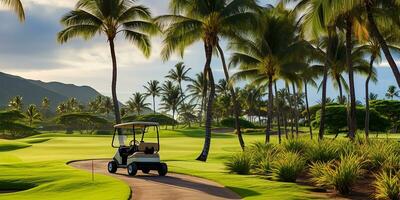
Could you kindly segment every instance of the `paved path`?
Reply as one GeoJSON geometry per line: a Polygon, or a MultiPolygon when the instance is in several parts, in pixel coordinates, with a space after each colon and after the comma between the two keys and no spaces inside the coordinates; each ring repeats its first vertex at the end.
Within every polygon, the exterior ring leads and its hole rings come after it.
{"type": "MultiPolygon", "coordinates": [[[[241,199],[237,194],[228,189],[223,187],[223,186],[211,181],[195,177],[185,175],[169,173],[164,177],[160,177],[154,172],[147,175],[141,173],[141,171],[134,177],[127,176],[126,169],[118,169],[117,174],[109,174],[107,170],[107,165],[108,161],[96,160],[94,162],[94,167],[95,173],[100,173],[113,176],[126,182],[130,186],[132,193],[132,200],[147,200],[151,199],[158,200],[220,200],[231,199],[229,200],[241,199]]],[[[92,162],[90,161],[71,162],[69,165],[81,169],[91,171],[92,162]]]]}

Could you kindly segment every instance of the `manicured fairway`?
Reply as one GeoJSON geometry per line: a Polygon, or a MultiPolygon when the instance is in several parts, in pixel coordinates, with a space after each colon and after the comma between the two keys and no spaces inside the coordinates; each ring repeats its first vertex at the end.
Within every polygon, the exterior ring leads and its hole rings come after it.
{"type": "MultiPolygon", "coordinates": [[[[34,138],[16,141],[0,141],[0,189],[5,190],[26,189],[33,187],[32,189],[11,194],[0,194],[0,199],[119,199],[124,200],[129,197],[129,188],[123,183],[111,177],[96,175],[93,183],[90,173],[77,170],[65,165],[67,161],[79,159],[98,158],[111,158],[115,150],[110,147],[111,136],[82,136],[54,134],[44,134],[34,138]]],[[[161,146],[161,159],[167,162],[171,171],[207,178],[222,184],[236,192],[245,199],[318,199],[322,197],[313,197],[307,187],[294,184],[270,181],[254,175],[244,176],[227,173],[223,164],[229,155],[240,150],[236,136],[231,134],[214,134],[208,163],[194,161],[203,146],[203,133],[199,128],[173,131],[162,131],[161,146]]],[[[247,145],[255,141],[264,139],[264,135],[245,135],[247,145]]],[[[151,132],[148,136],[155,136],[151,132]]]]}

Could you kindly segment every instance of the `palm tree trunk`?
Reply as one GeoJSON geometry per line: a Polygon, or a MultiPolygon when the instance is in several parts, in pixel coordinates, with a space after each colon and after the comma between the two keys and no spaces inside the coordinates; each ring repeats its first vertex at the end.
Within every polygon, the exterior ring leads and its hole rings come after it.
{"type": "Polygon", "coordinates": [[[291,124],[290,122],[291,130],[291,137],[294,138],[294,123],[293,125],[294,118],[293,107],[292,103],[292,99],[289,86],[288,87],[288,83],[286,83],[286,88],[288,95],[289,108],[290,114],[290,118],[291,124]]]}
{"type": "Polygon", "coordinates": [[[299,131],[299,127],[298,120],[299,122],[298,111],[298,103],[297,94],[296,87],[294,82],[292,82],[293,93],[294,97],[294,111],[295,121],[296,137],[298,138],[299,131]]]}
{"type": "Polygon", "coordinates": [[[199,114],[199,127],[203,126],[202,125],[203,112],[204,108],[204,98],[205,100],[204,95],[201,99],[201,106],[199,114]]]}
{"type": "Polygon", "coordinates": [[[354,77],[354,73],[352,63],[352,47],[353,49],[352,40],[352,26],[353,26],[351,17],[349,15],[346,20],[346,59],[348,70],[349,79],[350,95],[350,111],[349,136],[351,140],[355,140],[356,128],[356,99],[355,94],[354,77]]]}
{"type": "MultiPolygon", "coordinates": [[[[109,44],[111,53],[112,63],[112,88],[111,86],[113,103],[114,108],[115,120],[116,124],[120,124],[121,122],[119,106],[119,102],[118,101],[116,92],[117,74],[117,64],[115,50],[114,40],[113,38],[109,38],[109,44]]],[[[118,130],[119,134],[121,130],[119,128],[118,130]]]]}
{"type": "Polygon", "coordinates": [[[173,120],[172,129],[173,131],[175,128],[175,109],[172,110],[173,114],[172,117],[174,121],[173,120]]]}
{"type": "Polygon", "coordinates": [[[392,70],[399,88],[400,86],[400,72],[391,54],[388,46],[384,38],[380,32],[373,16],[372,9],[372,2],[369,0],[365,0],[367,15],[372,34],[378,41],[385,56],[392,70]]]}
{"type": "Polygon", "coordinates": [[[237,99],[233,86],[230,82],[230,78],[228,70],[225,59],[224,53],[222,49],[219,44],[218,42],[217,44],[217,48],[220,55],[224,72],[225,78],[227,83],[233,100],[234,108],[235,126],[239,142],[240,145],[243,151],[245,148],[245,144],[242,136],[239,118],[240,113],[239,112],[239,107],[237,99]]]}
{"type": "Polygon", "coordinates": [[[153,95],[153,110],[154,114],[156,114],[155,105],[155,95],[153,95]]]}
{"type": "MultiPolygon", "coordinates": [[[[276,109],[277,118],[278,134],[278,139],[280,145],[281,143],[281,134],[280,119],[280,108],[277,106],[279,105],[277,102],[276,106],[277,110],[276,109]]],[[[274,82],[275,96],[277,100],[278,98],[278,93],[276,81],[274,82]]]]}
{"type": "Polygon", "coordinates": [[[304,87],[305,91],[305,96],[306,106],[307,114],[307,118],[310,134],[311,141],[313,138],[313,136],[311,124],[311,120],[309,107],[308,96],[308,88],[307,86],[308,84],[306,79],[304,82],[305,89],[304,87]]]}
{"type": "Polygon", "coordinates": [[[366,97],[365,99],[366,103],[365,118],[365,135],[368,140],[369,134],[369,120],[370,116],[369,111],[369,82],[372,75],[373,65],[373,64],[375,60],[375,56],[373,54],[370,59],[370,63],[368,76],[366,80],[365,87],[365,93],[366,97]]]}
{"type": "Polygon", "coordinates": [[[205,140],[202,152],[201,153],[196,160],[203,161],[205,162],[207,159],[211,143],[211,136],[212,116],[212,112],[215,95],[215,86],[213,74],[210,66],[212,58],[212,46],[206,43],[205,44],[205,49],[206,59],[205,70],[207,71],[209,86],[210,84],[210,92],[208,98],[207,109],[206,113],[205,136],[205,140]]]}
{"type": "Polygon", "coordinates": [[[272,88],[273,83],[273,79],[272,75],[269,75],[268,88],[268,114],[267,125],[266,134],[266,138],[265,142],[268,143],[270,142],[270,139],[272,122],[273,112],[272,114],[273,106],[273,86],[272,88]]]}
{"type": "Polygon", "coordinates": [[[339,91],[339,104],[343,104],[345,103],[344,101],[343,94],[343,90],[341,81],[339,75],[337,78],[336,76],[336,81],[338,85],[339,91]]]}

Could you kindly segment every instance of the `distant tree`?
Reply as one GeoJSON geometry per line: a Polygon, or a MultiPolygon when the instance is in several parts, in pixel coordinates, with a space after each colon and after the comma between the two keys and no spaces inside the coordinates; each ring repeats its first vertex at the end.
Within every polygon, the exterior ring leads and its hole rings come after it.
{"type": "Polygon", "coordinates": [[[41,104],[41,112],[43,117],[47,117],[49,115],[50,109],[50,101],[48,97],[44,97],[41,104]]]}
{"type": "Polygon", "coordinates": [[[23,97],[20,96],[16,96],[14,97],[9,101],[9,105],[8,106],[12,109],[17,110],[21,110],[23,105],[23,97]]]}
{"type": "Polygon", "coordinates": [[[90,134],[94,133],[95,130],[109,123],[106,119],[87,113],[69,113],[71,114],[66,114],[62,115],[57,118],[57,123],[63,125],[67,128],[67,132],[72,133],[73,130],[78,130],[82,135],[83,133],[90,134]]]}
{"type": "Polygon", "coordinates": [[[190,129],[192,123],[194,123],[197,119],[196,115],[194,115],[194,110],[196,106],[195,104],[186,103],[182,103],[178,109],[179,113],[179,117],[180,121],[181,121],[185,124],[187,124],[190,129]]]}
{"type": "Polygon", "coordinates": [[[32,104],[30,104],[27,109],[26,114],[27,118],[29,122],[29,126],[32,126],[33,121],[36,120],[41,120],[41,116],[36,107],[36,105],[32,104]]]}
{"type": "Polygon", "coordinates": [[[25,14],[23,6],[21,0],[0,0],[0,4],[4,5],[10,8],[17,14],[19,19],[21,22],[25,21],[25,14]]]}
{"type": "Polygon", "coordinates": [[[150,105],[150,104],[145,102],[146,100],[146,95],[142,94],[138,92],[137,92],[133,94],[133,95],[127,103],[127,107],[129,111],[134,112],[136,112],[138,116],[140,115],[142,111],[150,105]]]}
{"type": "Polygon", "coordinates": [[[56,111],[58,114],[64,114],[68,112],[68,107],[66,103],[63,102],[61,103],[57,106],[56,111]]]}
{"type": "Polygon", "coordinates": [[[370,92],[372,93],[369,93],[369,100],[378,100],[378,94],[374,93],[370,92]]]}
{"type": "Polygon", "coordinates": [[[201,126],[203,117],[203,112],[205,109],[205,105],[206,89],[205,91],[206,83],[204,78],[204,74],[202,72],[195,75],[195,79],[191,79],[189,85],[187,86],[189,91],[189,96],[191,97],[191,101],[195,101],[199,106],[200,108],[198,114],[199,122],[199,126],[201,126]]]}
{"type": "Polygon", "coordinates": [[[102,101],[100,105],[100,110],[107,115],[108,115],[112,112],[114,108],[112,99],[109,97],[103,97],[102,101]]]}
{"type": "MultiPolygon", "coordinates": [[[[172,118],[175,119],[175,115],[177,111],[178,107],[182,102],[183,100],[179,87],[173,85],[172,82],[168,81],[165,81],[167,82],[163,84],[162,91],[163,89],[161,101],[162,109],[166,111],[172,111],[172,118]]],[[[175,122],[173,125],[173,130],[175,126],[175,122]]]]}
{"type": "Polygon", "coordinates": [[[397,88],[396,86],[392,85],[390,86],[389,87],[385,95],[387,98],[393,100],[395,96],[396,97],[400,97],[400,92],[397,88]]]}
{"type": "Polygon", "coordinates": [[[146,95],[152,97],[153,105],[153,111],[154,115],[156,113],[155,102],[155,97],[157,97],[159,96],[161,91],[161,87],[159,85],[159,81],[155,80],[153,80],[146,83],[148,84],[143,87],[146,89],[146,95]]]}
{"type": "Polygon", "coordinates": [[[180,62],[176,64],[174,69],[171,69],[166,77],[167,78],[171,80],[176,82],[178,84],[180,92],[181,92],[181,96],[184,96],[182,85],[182,82],[185,81],[189,81],[190,79],[189,75],[188,77],[188,72],[192,69],[190,68],[186,68],[186,67],[183,62],[180,62]]]}

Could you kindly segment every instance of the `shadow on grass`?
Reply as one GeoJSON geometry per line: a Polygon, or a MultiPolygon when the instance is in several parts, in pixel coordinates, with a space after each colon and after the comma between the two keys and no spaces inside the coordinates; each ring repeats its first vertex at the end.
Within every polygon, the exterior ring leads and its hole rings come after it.
{"type": "MultiPolygon", "coordinates": [[[[205,130],[199,129],[180,129],[174,131],[188,137],[199,138],[204,138],[205,134],[205,130]]],[[[231,138],[235,137],[235,135],[227,133],[212,133],[212,137],[215,138],[231,138]]]]}
{"type": "Polygon", "coordinates": [[[233,191],[238,194],[243,198],[249,197],[252,196],[257,196],[261,194],[262,193],[257,192],[257,191],[241,188],[235,187],[231,187],[227,186],[225,187],[233,191]]]}

